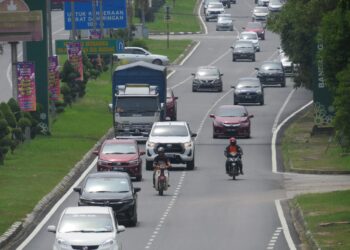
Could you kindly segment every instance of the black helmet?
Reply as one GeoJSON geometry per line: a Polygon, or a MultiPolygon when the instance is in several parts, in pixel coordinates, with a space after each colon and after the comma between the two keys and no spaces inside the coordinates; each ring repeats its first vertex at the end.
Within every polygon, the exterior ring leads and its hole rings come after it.
{"type": "Polygon", "coordinates": [[[166,150],[162,147],[159,147],[157,151],[158,151],[158,154],[162,153],[163,155],[165,151],[166,150]]]}

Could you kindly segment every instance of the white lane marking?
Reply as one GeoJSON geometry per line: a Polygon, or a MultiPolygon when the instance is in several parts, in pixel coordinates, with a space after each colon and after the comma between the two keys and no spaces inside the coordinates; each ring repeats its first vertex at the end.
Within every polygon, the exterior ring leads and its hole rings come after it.
{"type": "Polygon", "coordinates": [[[288,225],[284,216],[283,210],[281,205],[280,200],[275,200],[275,204],[280,221],[282,226],[283,232],[289,248],[291,250],[296,250],[296,247],[293,241],[289,230],[288,225]]]}
{"type": "Polygon", "coordinates": [[[187,55],[179,64],[181,67],[185,62],[185,60],[186,62],[191,55],[192,57],[192,55],[198,47],[199,46],[201,42],[199,40],[196,45],[194,47],[187,55]]]}
{"type": "MultiPolygon", "coordinates": [[[[178,193],[174,193],[172,198],[168,205],[167,209],[164,212],[161,218],[160,219],[158,224],[151,235],[147,243],[146,244],[145,249],[149,249],[155,240],[160,231],[162,226],[165,222],[165,220],[169,214],[172,208],[175,204],[176,200],[178,197],[178,193]]],[[[179,190],[182,186],[183,181],[186,175],[186,173],[187,172],[183,171],[177,186],[178,186],[179,190]]]]}
{"type": "MultiPolygon", "coordinates": [[[[63,195],[59,201],[55,204],[44,218],[37,226],[29,236],[18,246],[16,250],[22,250],[36,235],[43,227],[48,221],[51,217],[63,203],[67,198],[73,192],[73,188],[69,188],[67,192],[63,195]]],[[[79,178],[72,186],[73,187],[78,186],[78,185],[87,175],[96,164],[97,162],[97,157],[96,157],[86,170],[85,170],[79,178]]]]}
{"type": "Polygon", "coordinates": [[[272,129],[272,134],[275,131],[279,121],[280,117],[282,114],[285,108],[289,102],[291,98],[295,91],[295,89],[293,89],[289,94],[287,98],[280,109],[276,117],[275,118],[272,129]]]}
{"type": "Polygon", "coordinates": [[[282,230],[281,227],[278,227],[275,231],[271,239],[268,244],[267,248],[265,248],[271,250],[274,249],[276,242],[282,230]]]}
{"type": "Polygon", "coordinates": [[[200,5],[197,11],[197,13],[202,24],[204,28],[204,33],[207,34],[208,34],[208,31],[206,23],[204,22],[202,17],[200,13],[203,5],[204,4],[204,0],[200,2],[200,5]]]}
{"type": "Polygon", "coordinates": [[[277,127],[273,132],[272,140],[271,144],[272,162],[272,172],[274,173],[278,173],[277,168],[277,162],[276,145],[277,135],[282,126],[298,113],[305,109],[306,108],[314,102],[312,101],[311,101],[293,113],[280,123],[277,127]]]}

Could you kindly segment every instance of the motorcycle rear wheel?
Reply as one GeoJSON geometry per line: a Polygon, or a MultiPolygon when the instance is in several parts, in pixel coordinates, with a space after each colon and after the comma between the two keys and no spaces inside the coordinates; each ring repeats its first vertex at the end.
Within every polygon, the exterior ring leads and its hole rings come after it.
{"type": "Polygon", "coordinates": [[[159,189],[158,192],[160,196],[163,196],[163,189],[159,189]]]}

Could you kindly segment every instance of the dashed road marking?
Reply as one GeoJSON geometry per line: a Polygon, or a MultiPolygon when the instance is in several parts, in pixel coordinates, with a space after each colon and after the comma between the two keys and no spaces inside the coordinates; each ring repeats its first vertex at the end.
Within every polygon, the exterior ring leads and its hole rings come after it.
{"type": "Polygon", "coordinates": [[[271,240],[270,240],[266,249],[271,250],[273,250],[275,246],[277,240],[279,236],[282,231],[282,227],[278,227],[275,231],[272,237],[271,236],[271,240]]]}

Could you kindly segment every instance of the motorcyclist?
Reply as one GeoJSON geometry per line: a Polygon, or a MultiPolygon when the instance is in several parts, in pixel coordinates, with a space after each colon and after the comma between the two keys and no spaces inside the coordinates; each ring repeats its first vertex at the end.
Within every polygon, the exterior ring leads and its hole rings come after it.
{"type": "Polygon", "coordinates": [[[153,165],[153,170],[154,168],[153,175],[153,187],[155,187],[155,178],[157,167],[162,164],[165,164],[166,168],[169,168],[170,166],[170,162],[168,158],[165,154],[165,149],[163,147],[159,147],[157,151],[158,151],[158,155],[154,158],[153,165]]]}
{"type": "MultiPolygon", "coordinates": [[[[230,144],[226,147],[225,152],[224,151],[226,157],[229,158],[238,154],[238,158],[239,156],[241,158],[243,154],[242,148],[238,145],[237,144],[236,139],[233,137],[232,136],[229,140],[229,142],[230,144]]],[[[243,165],[241,159],[239,162],[239,166],[240,174],[244,175],[243,174],[243,165]]],[[[226,164],[226,173],[228,173],[229,167],[229,162],[227,159],[226,164]]]]}

